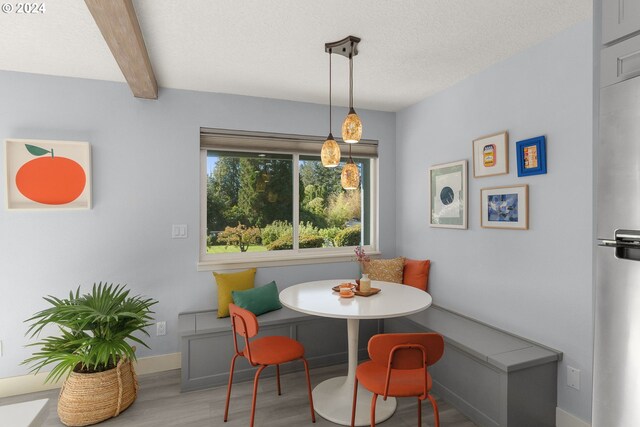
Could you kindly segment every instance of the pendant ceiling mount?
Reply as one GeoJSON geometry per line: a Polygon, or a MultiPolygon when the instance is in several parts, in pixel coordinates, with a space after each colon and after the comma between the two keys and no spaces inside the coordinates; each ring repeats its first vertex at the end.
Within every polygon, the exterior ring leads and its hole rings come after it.
{"type": "Polygon", "coordinates": [[[327,43],[325,43],[325,52],[329,53],[338,54],[346,57],[347,58],[355,56],[359,53],[357,48],[358,44],[361,40],[360,38],[353,36],[349,36],[339,41],[327,43]]]}

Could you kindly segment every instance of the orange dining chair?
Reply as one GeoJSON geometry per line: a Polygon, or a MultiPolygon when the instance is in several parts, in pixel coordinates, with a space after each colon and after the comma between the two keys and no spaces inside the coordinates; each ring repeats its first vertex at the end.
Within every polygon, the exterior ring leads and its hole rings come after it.
{"type": "Polygon", "coordinates": [[[312,420],[315,424],[315,419],[308,364],[304,356],[304,347],[297,341],[288,337],[280,336],[270,336],[258,338],[250,342],[248,338],[253,338],[258,334],[259,328],[257,318],[254,313],[230,303],[229,308],[233,332],[235,353],[232,359],[225,407],[224,422],[228,420],[228,412],[235,362],[239,356],[246,357],[252,366],[259,366],[254,378],[250,427],[254,426],[256,398],[260,373],[268,366],[275,365],[276,369],[278,395],[281,395],[280,378],[280,372],[279,365],[300,359],[304,363],[312,420]],[[244,337],[245,344],[243,349],[239,350],[237,335],[244,337]]]}
{"type": "Polygon", "coordinates": [[[444,350],[444,341],[442,335],[435,333],[398,333],[394,334],[379,334],[372,337],[368,344],[368,352],[371,360],[364,362],[357,367],[353,399],[351,426],[354,427],[356,408],[358,383],[373,393],[371,405],[371,426],[375,427],[375,413],[377,397],[381,395],[385,401],[388,396],[395,397],[405,397],[416,396],[418,400],[418,427],[422,425],[422,414],[421,405],[423,400],[429,399],[433,407],[434,412],[435,426],[439,427],[439,416],[436,401],[429,392],[432,385],[432,380],[427,368],[435,363],[442,357],[444,350]]]}

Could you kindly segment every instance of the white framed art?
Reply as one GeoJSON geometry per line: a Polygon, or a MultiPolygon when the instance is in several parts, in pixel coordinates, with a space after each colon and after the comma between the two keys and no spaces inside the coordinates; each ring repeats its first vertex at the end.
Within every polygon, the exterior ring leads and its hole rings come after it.
{"type": "Polygon", "coordinates": [[[6,139],[5,147],[6,209],[40,210],[63,209],[91,209],[91,154],[89,142],[18,139],[6,139]]]}
{"type": "Polygon", "coordinates": [[[467,229],[467,219],[468,215],[467,206],[467,160],[463,160],[444,164],[435,165],[429,168],[430,208],[430,217],[429,222],[432,227],[467,229]]]}
{"type": "Polygon", "coordinates": [[[474,178],[485,177],[504,174],[508,174],[509,170],[508,139],[508,131],[501,132],[485,136],[474,140],[472,144],[472,153],[474,178]]]}
{"type": "Polygon", "coordinates": [[[529,226],[528,191],[528,184],[520,185],[485,188],[481,189],[481,227],[486,228],[513,229],[527,230],[529,226]]]}

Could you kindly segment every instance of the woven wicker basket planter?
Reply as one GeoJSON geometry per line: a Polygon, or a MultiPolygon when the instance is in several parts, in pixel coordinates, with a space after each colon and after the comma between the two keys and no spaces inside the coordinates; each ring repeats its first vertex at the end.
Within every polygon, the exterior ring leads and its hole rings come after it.
{"type": "Polygon", "coordinates": [[[136,399],[138,385],[136,375],[131,362],[123,358],[116,368],[103,372],[86,374],[72,372],[61,388],[58,404],[58,414],[62,423],[68,426],[85,426],[95,424],[116,416],[129,407],[136,399]]]}

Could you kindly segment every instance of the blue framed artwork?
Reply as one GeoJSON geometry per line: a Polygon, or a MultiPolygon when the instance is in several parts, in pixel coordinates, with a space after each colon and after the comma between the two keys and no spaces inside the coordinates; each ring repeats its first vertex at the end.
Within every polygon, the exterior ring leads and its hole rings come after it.
{"type": "Polygon", "coordinates": [[[516,186],[485,188],[481,189],[481,228],[487,228],[514,229],[527,230],[529,222],[528,213],[528,185],[514,185],[516,186]]]}
{"type": "Polygon", "coordinates": [[[518,177],[542,174],[547,174],[546,155],[546,140],[545,136],[541,136],[516,142],[517,162],[518,177]]]}

